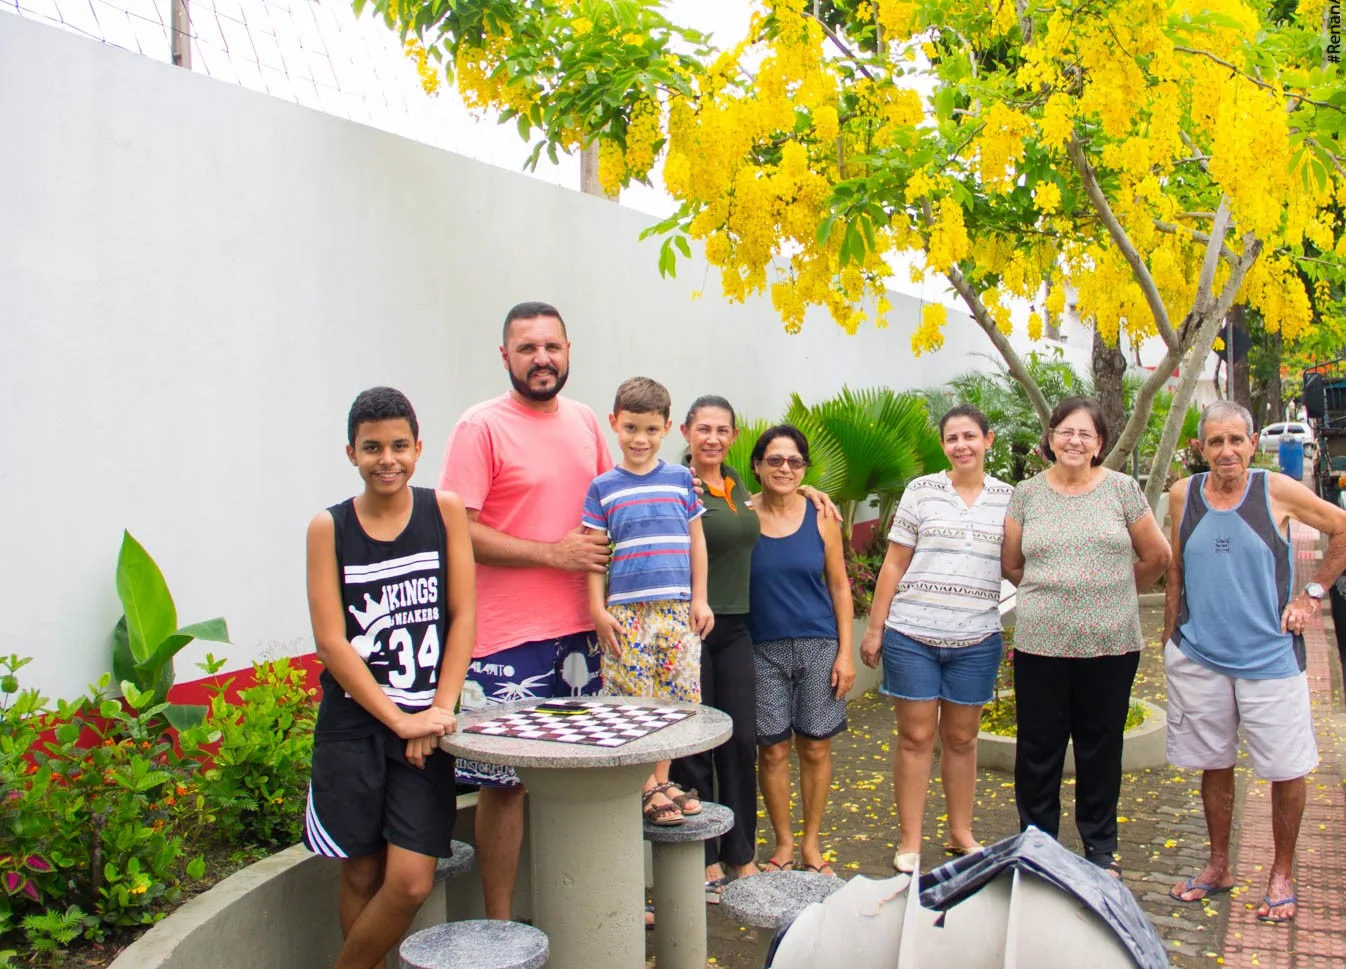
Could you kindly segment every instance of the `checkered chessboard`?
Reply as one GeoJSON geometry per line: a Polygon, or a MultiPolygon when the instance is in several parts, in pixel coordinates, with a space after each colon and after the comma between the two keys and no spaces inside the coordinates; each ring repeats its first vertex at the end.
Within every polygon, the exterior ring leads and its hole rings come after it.
{"type": "Polygon", "coordinates": [[[619,747],[694,715],[694,711],[634,705],[587,703],[581,701],[577,704],[589,709],[585,713],[559,715],[530,710],[501,715],[466,728],[466,732],[486,735],[606,747],[619,747]]]}

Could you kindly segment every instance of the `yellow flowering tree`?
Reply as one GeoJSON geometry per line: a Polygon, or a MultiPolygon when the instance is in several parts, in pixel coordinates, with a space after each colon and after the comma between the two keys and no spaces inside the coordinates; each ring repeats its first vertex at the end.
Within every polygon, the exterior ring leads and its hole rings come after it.
{"type": "MultiPolygon", "coordinates": [[[[882,327],[889,308],[886,281],[901,264],[918,279],[941,278],[956,293],[1046,420],[1046,400],[1011,342],[1013,301],[1028,303],[1027,336],[1039,340],[1048,320],[1063,313],[1068,287],[1080,317],[1106,340],[1161,338],[1167,354],[1144,384],[1108,463],[1121,465],[1144,432],[1154,396],[1176,367],[1182,376],[1150,479],[1149,498],[1157,501],[1197,376],[1230,306],[1244,303],[1289,344],[1303,337],[1319,315],[1336,315],[1345,247],[1337,212],[1346,195],[1339,138],[1346,125],[1346,90],[1327,48],[1325,0],[1272,10],[1239,0],[981,0],[760,0],[744,41],[722,52],[667,20],[654,0],[367,0],[446,71],[470,104],[498,109],[534,144],[532,160],[598,140],[605,188],[648,177],[657,158],[678,212],[650,231],[665,235],[660,265],[667,273],[698,242],[732,300],[767,292],[787,329],[798,330],[810,307],[823,307],[849,332],[869,320],[882,327]]],[[[948,318],[942,305],[926,305],[911,345],[916,355],[940,348],[948,318]]]]}

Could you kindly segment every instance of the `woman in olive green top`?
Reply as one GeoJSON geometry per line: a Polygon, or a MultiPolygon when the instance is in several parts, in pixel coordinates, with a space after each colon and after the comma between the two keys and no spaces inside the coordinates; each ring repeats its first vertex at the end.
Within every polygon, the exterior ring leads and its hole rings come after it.
{"type": "Polygon", "coordinates": [[[708,556],[708,602],[715,616],[715,628],[702,642],[701,702],[727,713],[733,720],[733,735],[716,749],[675,761],[669,776],[684,790],[694,789],[733,810],[734,826],[723,837],[705,841],[707,898],[714,902],[727,880],[724,867],[732,867],[740,877],[758,872],[755,862],[757,813],[754,654],[744,619],[749,609],[748,590],[751,555],[760,533],[757,516],[748,503],[748,491],[734,471],[722,462],[738,434],[733,407],[722,397],[704,396],[694,402],[681,429],[690,447],[692,471],[702,481],[702,502],[707,510],[702,520],[708,556]]]}

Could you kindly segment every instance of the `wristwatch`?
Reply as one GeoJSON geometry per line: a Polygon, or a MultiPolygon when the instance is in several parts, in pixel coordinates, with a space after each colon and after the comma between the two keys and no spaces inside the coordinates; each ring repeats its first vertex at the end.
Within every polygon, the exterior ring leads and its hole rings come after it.
{"type": "Polygon", "coordinates": [[[1316,582],[1308,582],[1303,590],[1306,595],[1316,600],[1321,600],[1325,598],[1327,593],[1323,586],[1316,582]]]}

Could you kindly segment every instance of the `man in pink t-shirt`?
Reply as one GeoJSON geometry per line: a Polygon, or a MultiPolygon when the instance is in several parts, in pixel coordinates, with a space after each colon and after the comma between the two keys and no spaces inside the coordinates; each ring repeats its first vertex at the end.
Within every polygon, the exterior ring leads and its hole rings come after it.
{"type": "MultiPolygon", "coordinates": [[[[440,488],[455,491],[465,503],[476,563],[477,638],[461,699],[464,710],[520,699],[595,694],[601,686],[599,651],[587,605],[586,573],[606,571],[609,551],[605,536],[584,533],[578,524],[589,482],[614,465],[594,413],[586,406],[559,396],[569,373],[569,342],[560,312],[548,304],[531,302],[517,305],[507,313],[500,352],[513,388],[506,394],[469,408],[457,424],[445,456],[440,488]]],[[[512,768],[458,759],[458,780],[480,786],[476,815],[476,844],[488,918],[509,920],[523,829],[523,790],[512,768]]]]}

